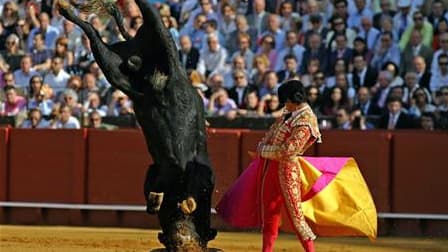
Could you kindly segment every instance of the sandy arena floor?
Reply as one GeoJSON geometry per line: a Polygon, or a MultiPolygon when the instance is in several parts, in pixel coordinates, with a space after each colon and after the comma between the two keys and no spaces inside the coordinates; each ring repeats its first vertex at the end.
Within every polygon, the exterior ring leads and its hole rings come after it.
{"type": "MultiPolygon", "coordinates": [[[[161,247],[157,240],[157,230],[130,229],[124,228],[99,228],[26,226],[10,226],[0,225],[0,252],[146,252],[161,247]]],[[[320,252],[413,252],[421,251],[430,252],[448,251],[448,239],[402,238],[380,238],[372,244],[367,238],[319,238],[316,244],[316,250],[320,252]]],[[[210,243],[210,247],[220,248],[224,251],[229,252],[235,251],[250,252],[260,251],[261,242],[259,234],[255,233],[220,232],[216,240],[210,243]]],[[[303,251],[294,237],[288,234],[281,234],[277,244],[276,251],[282,251],[294,252],[303,251]]]]}

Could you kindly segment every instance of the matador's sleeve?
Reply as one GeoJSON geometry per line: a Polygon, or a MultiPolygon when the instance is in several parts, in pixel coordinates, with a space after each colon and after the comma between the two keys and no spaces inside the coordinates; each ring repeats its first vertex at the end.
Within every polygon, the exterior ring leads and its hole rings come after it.
{"type": "Polygon", "coordinates": [[[290,160],[296,156],[301,155],[306,150],[305,148],[309,146],[309,141],[312,136],[310,128],[307,126],[298,126],[293,129],[289,138],[281,145],[276,146],[272,145],[262,145],[260,152],[261,157],[269,159],[281,161],[282,160],[290,160]]]}

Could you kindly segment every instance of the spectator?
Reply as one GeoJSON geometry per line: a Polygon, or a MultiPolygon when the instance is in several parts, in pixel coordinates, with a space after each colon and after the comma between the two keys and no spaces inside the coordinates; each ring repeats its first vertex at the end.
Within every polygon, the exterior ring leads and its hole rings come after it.
{"type": "Polygon", "coordinates": [[[90,128],[108,130],[114,130],[118,128],[117,126],[109,124],[103,123],[102,118],[102,117],[98,111],[92,111],[89,115],[89,126],[90,128]]]}
{"type": "Polygon", "coordinates": [[[389,0],[380,0],[380,5],[381,11],[377,13],[373,16],[373,25],[376,29],[380,30],[381,28],[381,20],[382,20],[386,17],[390,18],[394,17],[396,13],[391,7],[391,1],[389,0]]]}
{"type": "Polygon", "coordinates": [[[413,23],[412,14],[413,10],[411,10],[411,1],[409,0],[398,0],[397,5],[397,6],[399,10],[398,11],[393,18],[393,26],[396,31],[399,37],[403,36],[402,35],[408,27],[409,26],[413,25],[413,23]]]}
{"type": "Polygon", "coordinates": [[[350,118],[348,112],[346,108],[338,108],[336,112],[336,116],[335,120],[336,124],[336,129],[349,130],[352,128],[351,125],[350,118]]]}
{"type": "Polygon", "coordinates": [[[327,51],[323,46],[320,34],[312,34],[309,38],[309,46],[310,46],[304,53],[300,71],[302,74],[306,72],[311,61],[315,59],[319,60],[319,70],[326,73],[327,67],[328,56],[327,51]]]}
{"type": "Polygon", "coordinates": [[[192,46],[191,38],[187,35],[182,35],[179,40],[180,42],[180,46],[179,55],[182,66],[187,70],[196,69],[199,61],[200,55],[199,50],[196,48],[192,46]]]}
{"type": "Polygon", "coordinates": [[[347,21],[348,25],[348,27],[353,29],[356,31],[360,31],[362,19],[365,18],[369,20],[372,20],[373,16],[373,12],[368,7],[366,4],[366,0],[355,0],[354,2],[356,7],[356,11],[352,12],[349,17],[347,21]]]}
{"type": "Polygon", "coordinates": [[[439,70],[439,66],[438,62],[440,54],[444,54],[448,55],[448,33],[444,33],[439,36],[439,41],[441,48],[436,51],[435,51],[432,59],[431,68],[431,73],[438,73],[440,69],[439,70]]]}
{"type": "Polygon", "coordinates": [[[416,90],[416,89],[420,87],[420,85],[418,83],[417,74],[414,72],[407,72],[405,76],[405,82],[403,86],[403,97],[402,102],[404,107],[409,107],[411,103],[411,101],[413,94],[416,90]]]}
{"type": "Polygon", "coordinates": [[[100,96],[97,92],[90,92],[88,95],[87,99],[84,103],[82,107],[82,112],[85,113],[91,114],[92,112],[96,112],[102,117],[106,116],[107,114],[108,109],[106,105],[102,105],[101,103],[100,96]]]}
{"type": "Polygon", "coordinates": [[[275,71],[279,71],[285,68],[284,60],[286,55],[293,55],[295,58],[297,63],[297,67],[296,72],[300,70],[302,61],[303,61],[303,55],[305,51],[305,48],[299,44],[298,45],[298,40],[297,33],[294,31],[288,31],[286,34],[286,44],[284,48],[279,51],[276,64],[275,71]]]}
{"type": "Polygon", "coordinates": [[[294,12],[293,3],[289,1],[283,1],[282,3],[281,1],[279,8],[279,12],[278,10],[280,17],[281,29],[285,31],[290,31],[297,30],[296,24],[300,19],[300,15],[296,12],[294,12]]]}
{"type": "Polygon", "coordinates": [[[265,11],[266,5],[265,0],[253,0],[253,4],[252,13],[248,15],[247,20],[250,27],[254,27],[257,32],[257,37],[265,31],[267,30],[269,13],[265,11]]]}
{"type": "Polygon", "coordinates": [[[373,27],[372,20],[368,17],[362,17],[361,20],[361,29],[359,29],[358,36],[364,40],[367,46],[368,50],[374,50],[375,45],[376,45],[381,33],[377,28],[373,27]]]}
{"type": "Polygon", "coordinates": [[[366,42],[363,38],[359,37],[358,37],[354,39],[353,56],[358,54],[363,55],[365,60],[367,64],[369,64],[373,56],[372,51],[367,48],[367,46],[366,42]]]}
{"type": "Polygon", "coordinates": [[[0,111],[0,116],[15,116],[20,115],[18,114],[26,111],[26,100],[24,97],[20,96],[17,95],[16,90],[14,86],[5,86],[4,89],[5,96],[5,100],[0,106],[3,110],[4,111],[0,111]]]}
{"type": "Polygon", "coordinates": [[[335,76],[335,86],[341,88],[345,94],[345,95],[347,98],[348,107],[352,107],[352,106],[354,103],[354,101],[356,93],[355,89],[350,86],[349,83],[347,75],[343,73],[340,73],[335,76]]]}
{"type": "Polygon", "coordinates": [[[81,72],[82,73],[86,72],[88,67],[91,62],[95,60],[90,46],[90,42],[87,36],[88,35],[83,34],[81,38],[81,46],[77,47],[75,51],[75,62],[77,65],[77,71],[81,72]]]}
{"type": "Polygon", "coordinates": [[[384,66],[386,62],[390,61],[398,65],[400,64],[400,51],[399,47],[394,44],[393,41],[393,37],[392,33],[388,32],[384,32],[381,34],[379,46],[375,50],[373,58],[370,64],[374,68],[378,71],[384,66]]]}
{"type": "Polygon", "coordinates": [[[249,75],[246,67],[244,58],[242,56],[238,56],[234,58],[233,58],[231,66],[226,68],[226,70],[222,71],[224,79],[224,87],[226,88],[230,88],[234,86],[234,73],[237,69],[245,73],[247,80],[249,76],[249,75]]]}
{"type": "Polygon", "coordinates": [[[61,57],[57,56],[53,56],[51,60],[51,67],[48,73],[45,75],[44,80],[45,83],[49,84],[50,87],[58,93],[62,91],[66,88],[67,82],[70,77],[70,76],[63,68],[63,60],[61,57]]]}
{"type": "Polygon", "coordinates": [[[374,86],[377,80],[378,73],[376,69],[367,64],[366,60],[364,55],[361,55],[357,54],[359,55],[354,55],[353,60],[354,64],[354,68],[352,76],[352,82],[355,89],[359,89],[359,87],[363,86],[370,87],[374,86]]]}
{"type": "Polygon", "coordinates": [[[438,106],[436,112],[438,125],[443,129],[448,129],[448,87],[441,87],[439,91],[440,97],[438,106]]]}
{"type": "Polygon", "coordinates": [[[50,18],[48,14],[44,12],[43,12],[39,14],[39,26],[32,29],[28,37],[27,47],[28,51],[28,52],[32,52],[33,44],[33,40],[35,36],[36,33],[41,33],[44,40],[44,44],[46,48],[50,49],[54,49],[56,39],[59,37],[59,31],[57,28],[50,25],[50,18]]]}
{"type": "Polygon", "coordinates": [[[199,61],[197,69],[202,75],[207,76],[212,72],[216,70],[216,71],[220,71],[224,69],[226,60],[228,55],[226,49],[222,47],[219,43],[217,35],[212,34],[207,37],[208,48],[203,49],[201,52],[199,61]]]}
{"type": "Polygon", "coordinates": [[[438,59],[438,71],[432,73],[430,84],[429,86],[430,90],[433,94],[443,86],[448,86],[448,55],[446,54],[440,54],[437,59],[438,59]]]}
{"type": "Polygon", "coordinates": [[[373,129],[375,128],[373,124],[369,122],[368,121],[364,115],[363,116],[360,110],[353,110],[350,115],[350,123],[351,129],[357,129],[362,130],[373,129]]]}
{"type": "Polygon", "coordinates": [[[321,34],[322,39],[323,38],[327,38],[327,35],[329,31],[329,29],[323,25],[322,18],[323,17],[319,14],[313,14],[315,15],[311,15],[309,19],[310,23],[310,27],[309,29],[305,31],[304,41],[304,45],[307,49],[308,48],[310,47],[309,42],[309,38],[312,34],[316,33],[317,34],[321,34]]]}
{"type": "Polygon", "coordinates": [[[335,68],[333,69],[329,69],[330,76],[325,79],[326,83],[325,83],[327,87],[333,87],[336,83],[336,77],[338,74],[342,74],[346,75],[349,87],[353,87],[353,77],[352,73],[348,73],[348,68],[351,67],[347,65],[345,60],[342,58],[340,58],[335,61],[334,65],[331,65],[335,68]]]}
{"type": "Polygon", "coordinates": [[[69,40],[65,37],[59,37],[56,41],[55,49],[54,52],[54,56],[56,56],[60,57],[63,61],[63,65],[66,69],[74,64],[74,56],[73,51],[69,50],[69,40]]]}
{"type": "Polygon", "coordinates": [[[62,99],[61,104],[63,105],[67,105],[70,109],[70,114],[72,114],[76,116],[77,117],[81,117],[82,113],[81,114],[82,106],[80,102],[79,104],[79,98],[75,91],[70,89],[65,89],[62,93],[62,99]]]}
{"type": "Polygon", "coordinates": [[[411,117],[402,111],[402,104],[400,99],[396,97],[390,97],[387,102],[387,111],[379,120],[378,124],[378,128],[391,130],[398,129],[408,129],[414,127],[414,123],[411,117]]]}
{"type": "Polygon", "coordinates": [[[190,26],[191,27],[193,25],[195,17],[199,14],[201,14],[205,16],[207,20],[213,20],[218,21],[218,15],[214,12],[213,7],[211,0],[200,0],[198,1],[199,5],[199,8],[194,9],[191,13],[189,18],[187,22],[184,26],[186,27],[190,26]]]}
{"type": "Polygon", "coordinates": [[[435,106],[431,104],[431,97],[428,93],[424,88],[418,87],[412,95],[411,106],[408,111],[409,115],[410,115],[417,118],[421,116],[422,114],[426,112],[433,113],[437,110],[435,106]]]}
{"type": "Polygon", "coordinates": [[[224,88],[224,79],[221,73],[213,73],[208,77],[207,82],[208,89],[205,93],[205,96],[208,98],[214,93],[219,90],[219,89],[224,88]]]}
{"type": "Polygon", "coordinates": [[[223,46],[225,42],[224,39],[218,30],[218,25],[216,20],[208,20],[204,23],[203,27],[205,34],[205,36],[204,36],[201,48],[204,49],[204,48],[208,48],[208,40],[207,40],[210,35],[213,35],[217,37],[220,45],[223,46]]]}
{"type": "Polygon", "coordinates": [[[424,46],[430,47],[432,46],[433,38],[433,28],[431,24],[427,21],[425,20],[423,14],[419,11],[417,11],[413,13],[413,18],[414,24],[406,28],[406,29],[402,35],[400,41],[399,46],[401,50],[404,50],[408,44],[410,38],[413,31],[419,31],[422,37],[421,42],[424,46]]]}
{"type": "Polygon", "coordinates": [[[287,54],[283,59],[285,68],[277,72],[278,80],[281,83],[293,76],[298,75],[297,69],[298,71],[298,65],[297,60],[295,56],[291,54],[287,54]]]}
{"type": "Polygon", "coordinates": [[[443,1],[439,0],[433,0],[431,6],[431,12],[428,17],[428,22],[430,22],[431,23],[433,27],[438,27],[439,22],[440,22],[443,20],[447,20],[448,18],[448,14],[446,11],[446,10],[443,5],[443,1]]]}
{"type": "Polygon", "coordinates": [[[221,88],[211,95],[208,106],[208,114],[210,115],[221,116],[225,115],[232,110],[237,109],[237,106],[233,99],[230,99],[225,89],[221,88]]]}
{"type": "Polygon", "coordinates": [[[323,104],[322,109],[322,114],[328,116],[335,116],[340,108],[347,108],[348,103],[347,99],[346,94],[342,89],[336,86],[331,89],[329,93],[329,97],[326,97],[323,104]]]}
{"type": "Polygon", "coordinates": [[[19,10],[16,2],[14,1],[6,1],[1,12],[1,16],[0,19],[3,25],[3,29],[4,29],[7,35],[17,32],[17,28],[19,19],[19,10]]]}
{"type": "MultiPolygon", "coordinates": [[[[394,78],[392,74],[388,71],[381,71],[378,76],[378,80],[377,84],[373,87],[372,86],[371,91],[373,95],[372,101],[376,103],[376,105],[382,109],[385,108],[386,103],[391,87],[391,85],[390,85],[394,78]]],[[[400,106],[401,108],[401,104],[400,102],[400,106]]]]}
{"type": "Polygon", "coordinates": [[[254,91],[258,91],[257,87],[249,83],[246,75],[244,71],[238,69],[233,72],[234,83],[233,87],[229,89],[228,95],[235,103],[238,107],[238,108],[242,109],[246,108],[247,105],[245,99],[244,99],[248,93],[254,91]]]}
{"type": "Polygon", "coordinates": [[[220,34],[222,34],[225,40],[226,41],[227,41],[231,38],[229,37],[232,32],[236,31],[235,14],[235,7],[225,1],[221,6],[221,11],[222,17],[218,23],[218,26],[220,34]]]}
{"type": "MultiPolygon", "coordinates": [[[[329,66],[334,66],[336,62],[339,59],[343,59],[345,63],[346,62],[351,62],[352,60],[353,55],[353,51],[352,49],[347,47],[347,39],[344,34],[336,34],[335,36],[336,48],[330,52],[328,62],[329,66]]],[[[327,69],[327,72],[331,72],[330,69],[327,69]]]]}
{"type": "Polygon", "coordinates": [[[20,63],[21,59],[24,55],[23,51],[21,50],[20,49],[20,38],[15,34],[12,34],[8,35],[5,41],[5,51],[2,51],[1,54],[3,58],[8,65],[9,71],[14,71],[18,69],[20,67],[20,63]]]}
{"type": "Polygon", "coordinates": [[[62,105],[59,109],[59,118],[56,122],[54,126],[54,128],[59,129],[80,129],[80,124],[78,119],[72,115],[72,111],[70,106],[66,105],[62,105]]]}
{"type": "Polygon", "coordinates": [[[262,97],[262,98],[267,95],[269,95],[276,94],[279,84],[278,78],[275,72],[273,71],[266,71],[263,78],[263,86],[260,88],[259,93],[260,97],[262,97]]]}
{"type": "Polygon", "coordinates": [[[228,50],[230,54],[232,54],[236,52],[240,46],[238,42],[239,36],[242,34],[247,34],[249,37],[250,41],[250,45],[249,45],[253,52],[256,47],[257,41],[257,31],[255,28],[248,25],[246,17],[243,15],[237,15],[235,19],[236,26],[236,30],[230,33],[228,38],[226,40],[225,45],[228,50]]]}
{"type": "Polygon", "coordinates": [[[243,109],[239,108],[239,109],[232,110],[227,114],[227,118],[232,119],[236,118],[237,116],[244,117],[257,117],[258,115],[257,111],[258,109],[259,103],[259,99],[256,90],[252,90],[248,92],[247,92],[244,98],[244,102],[245,106],[243,109]]]}
{"type": "Polygon", "coordinates": [[[399,74],[399,69],[397,65],[393,62],[386,62],[383,66],[381,70],[390,72],[392,74],[393,78],[393,79],[390,85],[391,85],[391,87],[403,85],[404,81],[399,74]]]}
{"type": "Polygon", "coordinates": [[[268,17],[268,24],[267,28],[259,37],[259,38],[263,38],[267,35],[269,35],[273,36],[275,43],[275,48],[277,52],[284,48],[285,44],[285,32],[281,29],[280,18],[278,15],[274,14],[270,14],[268,17]]]}
{"type": "Polygon", "coordinates": [[[51,58],[53,54],[53,51],[45,47],[43,34],[39,32],[38,32],[34,34],[33,43],[33,48],[31,56],[32,58],[33,66],[35,70],[40,72],[43,73],[49,69],[51,64],[51,58]]]}
{"type": "Polygon", "coordinates": [[[253,65],[250,75],[250,79],[252,83],[256,86],[261,87],[263,82],[263,77],[265,73],[265,72],[269,70],[270,63],[268,58],[265,55],[261,54],[260,55],[256,55],[254,58],[253,65]]]}
{"type": "Polygon", "coordinates": [[[19,87],[26,87],[29,83],[30,78],[35,75],[36,75],[40,74],[32,67],[32,59],[30,55],[26,55],[22,57],[20,65],[20,69],[14,71],[14,77],[16,81],[16,85],[19,87]]]}
{"type": "Polygon", "coordinates": [[[116,90],[112,95],[112,99],[110,103],[109,103],[107,115],[110,116],[120,116],[132,114],[134,113],[132,106],[132,102],[127,95],[125,95],[122,91],[116,90]]]}
{"type": "Polygon", "coordinates": [[[255,55],[250,48],[250,37],[249,35],[245,33],[240,33],[242,34],[238,34],[238,46],[239,50],[233,53],[232,57],[230,58],[234,61],[235,57],[241,56],[243,57],[245,62],[245,66],[246,66],[248,71],[250,71],[252,67],[253,60],[255,55]]]}
{"type": "Polygon", "coordinates": [[[266,34],[265,36],[261,38],[260,42],[261,42],[260,46],[257,51],[257,55],[265,55],[269,60],[269,62],[274,63],[274,64],[270,64],[269,69],[274,71],[275,67],[275,62],[276,62],[278,53],[276,49],[276,44],[275,37],[270,34],[266,34]]]}
{"type": "Polygon", "coordinates": [[[52,99],[53,91],[47,84],[42,84],[41,82],[41,77],[37,76],[31,79],[31,86],[33,90],[33,95],[28,101],[28,109],[32,109],[35,108],[39,109],[40,113],[44,115],[45,116],[50,116],[52,110],[54,106],[54,103],[52,99]],[[36,84],[40,82],[41,84],[36,84]]]}
{"type": "Polygon", "coordinates": [[[161,18],[164,25],[166,29],[170,32],[171,36],[172,37],[177,48],[179,48],[179,34],[177,22],[173,17],[169,16],[162,16],[161,18]]]}
{"type": "Polygon", "coordinates": [[[76,48],[81,47],[82,43],[81,42],[82,33],[79,28],[75,26],[75,24],[70,21],[66,19],[64,19],[63,24],[63,31],[61,35],[61,36],[67,38],[67,49],[72,52],[76,52],[75,51],[76,48]]]}
{"type": "Polygon", "coordinates": [[[410,36],[410,41],[404,49],[401,56],[400,72],[405,73],[412,70],[412,62],[416,56],[420,56],[425,59],[425,63],[429,65],[431,63],[432,59],[433,52],[432,48],[422,44],[422,37],[421,33],[417,30],[413,30],[410,36]]]}
{"type": "Polygon", "coordinates": [[[353,48],[353,43],[357,33],[350,28],[348,28],[347,29],[345,20],[341,17],[337,16],[333,18],[332,23],[332,27],[331,31],[328,32],[326,39],[326,47],[332,50],[336,49],[335,36],[337,34],[345,34],[347,41],[347,46],[351,48],[353,48]]]}
{"type": "Polygon", "coordinates": [[[431,78],[432,74],[429,69],[428,69],[424,58],[420,56],[415,56],[413,62],[413,68],[415,71],[417,75],[417,80],[420,86],[424,87],[429,90],[429,85],[431,78]]]}
{"type": "Polygon", "coordinates": [[[309,26],[310,22],[311,16],[317,16],[317,15],[321,16],[321,19],[324,26],[327,26],[327,20],[325,15],[320,10],[318,1],[314,0],[309,0],[305,1],[307,4],[307,8],[306,12],[302,17],[302,22],[303,26],[302,28],[302,32],[306,32],[311,27],[309,26]]]}
{"type": "Polygon", "coordinates": [[[355,111],[356,110],[360,110],[361,114],[364,116],[377,116],[381,115],[381,110],[376,104],[371,101],[371,94],[369,88],[365,87],[360,87],[357,93],[356,101],[357,101],[354,106],[355,111]]]}
{"type": "Polygon", "coordinates": [[[421,116],[419,121],[419,125],[421,129],[429,131],[433,131],[435,128],[435,117],[433,113],[424,112],[421,116]]]}
{"type": "MultiPolygon", "coordinates": [[[[320,71],[320,63],[319,59],[315,58],[316,59],[312,59],[309,64],[307,70],[300,78],[304,86],[306,87],[313,84],[314,83],[315,84],[314,76],[318,73],[322,73],[322,71],[320,71]]],[[[287,78],[294,77],[295,77],[294,73],[287,78]]]]}
{"type": "Polygon", "coordinates": [[[434,33],[433,40],[432,49],[435,51],[439,49],[440,49],[441,45],[440,44],[440,38],[441,34],[446,33],[448,32],[448,20],[444,18],[443,19],[439,21],[437,25],[434,29],[434,33]]]}
{"type": "Polygon", "coordinates": [[[49,128],[49,122],[44,119],[41,112],[38,108],[32,108],[28,113],[28,119],[27,119],[22,123],[21,128],[49,128]]]}
{"type": "MultiPolygon", "coordinates": [[[[380,32],[383,33],[387,32],[393,35],[392,36],[393,43],[398,43],[400,39],[400,35],[399,37],[398,32],[395,28],[393,23],[393,19],[387,16],[382,19],[380,32]]],[[[374,50],[379,46],[380,42],[380,38],[378,38],[377,41],[377,43],[373,49],[374,50]]]]}

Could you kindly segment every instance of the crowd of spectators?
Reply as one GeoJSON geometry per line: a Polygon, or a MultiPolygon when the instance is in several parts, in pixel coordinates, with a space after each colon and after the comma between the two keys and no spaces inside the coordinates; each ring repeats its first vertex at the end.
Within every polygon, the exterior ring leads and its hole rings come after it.
{"type": "MultiPolygon", "coordinates": [[[[358,129],[396,129],[419,128],[429,130],[448,129],[448,2],[444,0],[292,0],[147,0],[158,9],[163,22],[176,43],[179,53],[179,59],[204,102],[204,107],[208,116],[224,116],[230,120],[240,117],[279,117],[283,113],[275,90],[287,79],[300,79],[306,88],[309,103],[318,116],[321,128],[358,129]]],[[[0,0],[0,108],[0,116],[16,116],[19,128],[51,128],[108,127],[100,122],[104,117],[133,115],[132,102],[126,95],[110,86],[94,59],[87,36],[71,22],[60,16],[52,0],[0,0]]],[[[80,13],[80,17],[93,25],[107,44],[124,40],[112,18],[80,13]]],[[[143,21],[138,8],[133,0],[120,1],[124,26],[133,36],[143,21]]]]}

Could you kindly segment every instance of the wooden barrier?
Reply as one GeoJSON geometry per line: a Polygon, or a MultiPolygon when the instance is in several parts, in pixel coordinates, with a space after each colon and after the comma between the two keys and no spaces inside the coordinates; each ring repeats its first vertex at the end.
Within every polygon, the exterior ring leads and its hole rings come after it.
{"type": "MultiPolygon", "coordinates": [[[[6,201],[8,200],[7,196],[8,186],[8,173],[7,169],[8,161],[8,155],[7,150],[8,146],[7,137],[7,128],[0,128],[0,201],[6,201]]],[[[6,220],[5,212],[3,208],[1,206],[0,209],[0,223],[4,223],[6,220]]]]}
{"type": "Polygon", "coordinates": [[[448,142],[448,134],[445,132],[434,132],[436,133],[411,131],[407,132],[394,132],[393,151],[393,186],[391,189],[393,200],[393,212],[437,213],[442,214],[448,214],[448,202],[446,192],[448,173],[448,166],[446,161],[448,142]]]}
{"type": "MultiPolygon", "coordinates": [[[[9,160],[9,177],[8,200],[13,201],[39,202],[62,203],[85,203],[85,131],[83,130],[38,130],[10,129],[9,160]]],[[[14,210],[9,217],[15,222],[20,223],[39,222],[43,221],[40,209],[30,210],[24,209],[20,212],[14,210]]],[[[70,218],[79,219],[79,216],[63,214],[57,218],[65,219],[68,224],[70,218]]]]}
{"type": "Polygon", "coordinates": [[[391,180],[390,176],[391,172],[390,161],[391,149],[390,145],[391,133],[384,131],[352,131],[348,132],[340,131],[322,131],[322,137],[323,143],[317,145],[317,152],[318,156],[345,156],[354,157],[358,164],[371,192],[378,211],[383,212],[390,212],[392,203],[390,197],[391,185],[391,180]]]}

